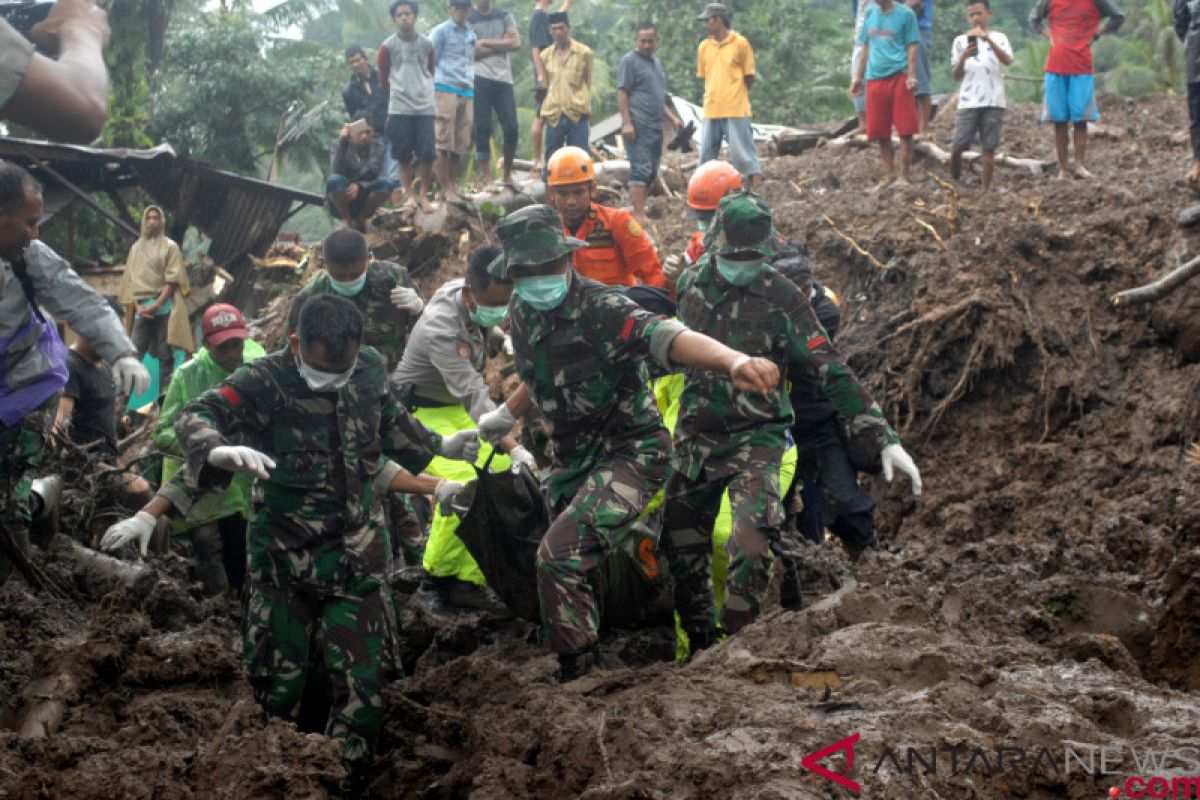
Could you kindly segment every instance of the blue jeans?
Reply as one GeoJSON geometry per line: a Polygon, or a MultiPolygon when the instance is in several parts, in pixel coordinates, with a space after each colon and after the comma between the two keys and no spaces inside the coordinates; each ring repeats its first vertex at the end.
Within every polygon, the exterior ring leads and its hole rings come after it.
{"type": "Polygon", "coordinates": [[[630,162],[630,173],[628,184],[633,185],[648,186],[654,183],[659,171],[663,145],[663,128],[641,124],[634,120],[636,139],[632,142],[625,141],[626,154],[630,162]]]}
{"type": "Polygon", "coordinates": [[[563,115],[557,124],[552,126],[547,124],[544,131],[545,143],[545,151],[544,158],[547,163],[554,152],[564,146],[575,146],[587,150],[589,146],[589,117],[581,117],[577,122],[572,122],[568,116],[563,115]]]}
{"type": "Polygon", "coordinates": [[[747,116],[736,118],[712,118],[704,120],[700,159],[701,164],[714,159],[719,155],[723,139],[728,141],[731,161],[736,169],[744,176],[759,175],[761,171],[753,138],[750,120],[747,116]]]}

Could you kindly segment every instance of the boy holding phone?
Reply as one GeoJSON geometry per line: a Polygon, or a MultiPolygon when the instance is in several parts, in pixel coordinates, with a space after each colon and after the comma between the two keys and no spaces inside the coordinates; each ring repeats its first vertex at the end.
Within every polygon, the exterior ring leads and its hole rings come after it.
{"type": "Polygon", "coordinates": [[[1005,35],[988,27],[991,13],[989,0],[968,0],[966,7],[967,18],[972,27],[967,33],[958,36],[953,43],[951,61],[953,75],[961,84],[954,136],[951,151],[951,174],[956,180],[960,177],[963,153],[973,144],[977,135],[980,140],[983,164],[981,184],[984,193],[990,188],[993,174],[995,153],[999,146],[1006,105],[1003,68],[1013,62],[1011,45],[1005,35]]]}

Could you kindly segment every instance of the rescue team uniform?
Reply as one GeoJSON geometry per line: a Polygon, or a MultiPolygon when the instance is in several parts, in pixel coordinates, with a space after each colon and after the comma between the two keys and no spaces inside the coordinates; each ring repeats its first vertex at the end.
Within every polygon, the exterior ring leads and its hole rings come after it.
{"type": "Polygon", "coordinates": [[[573,266],[580,275],[610,286],[632,286],[639,282],[658,287],[664,287],[666,283],[654,243],[630,212],[592,203],[588,214],[576,231],[564,226],[565,233],[586,242],[587,246],[573,252],[573,266]]]}

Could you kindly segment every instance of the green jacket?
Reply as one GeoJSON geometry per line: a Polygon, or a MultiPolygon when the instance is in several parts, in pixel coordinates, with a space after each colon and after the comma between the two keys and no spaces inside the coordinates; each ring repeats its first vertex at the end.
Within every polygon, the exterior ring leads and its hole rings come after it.
{"type": "MultiPolygon", "coordinates": [[[[201,348],[193,358],[177,369],[167,390],[153,436],[154,443],[164,453],[162,479],[163,486],[183,467],[183,451],[179,446],[174,427],[175,419],[187,403],[201,395],[230,375],[214,362],[206,348],[201,348]]],[[[226,490],[212,492],[192,506],[185,518],[172,523],[172,532],[179,533],[212,521],[235,515],[248,516],[250,506],[253,477],[249,475],[237,475],[226,490]]],[[[243,352],[244,362],[250,362],[264,355],[266,350],[249,338],[245,343],[243,352]]]]}

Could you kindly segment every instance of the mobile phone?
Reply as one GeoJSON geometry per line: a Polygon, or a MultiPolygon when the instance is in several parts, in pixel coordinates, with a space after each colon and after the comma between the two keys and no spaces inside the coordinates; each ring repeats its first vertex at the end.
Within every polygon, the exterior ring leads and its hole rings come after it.
{"type": "Polygon", "coordinates": [[[968,35],[968,46],[976,46],[978,41],[977,37],[973,35],[968,35]]]}

